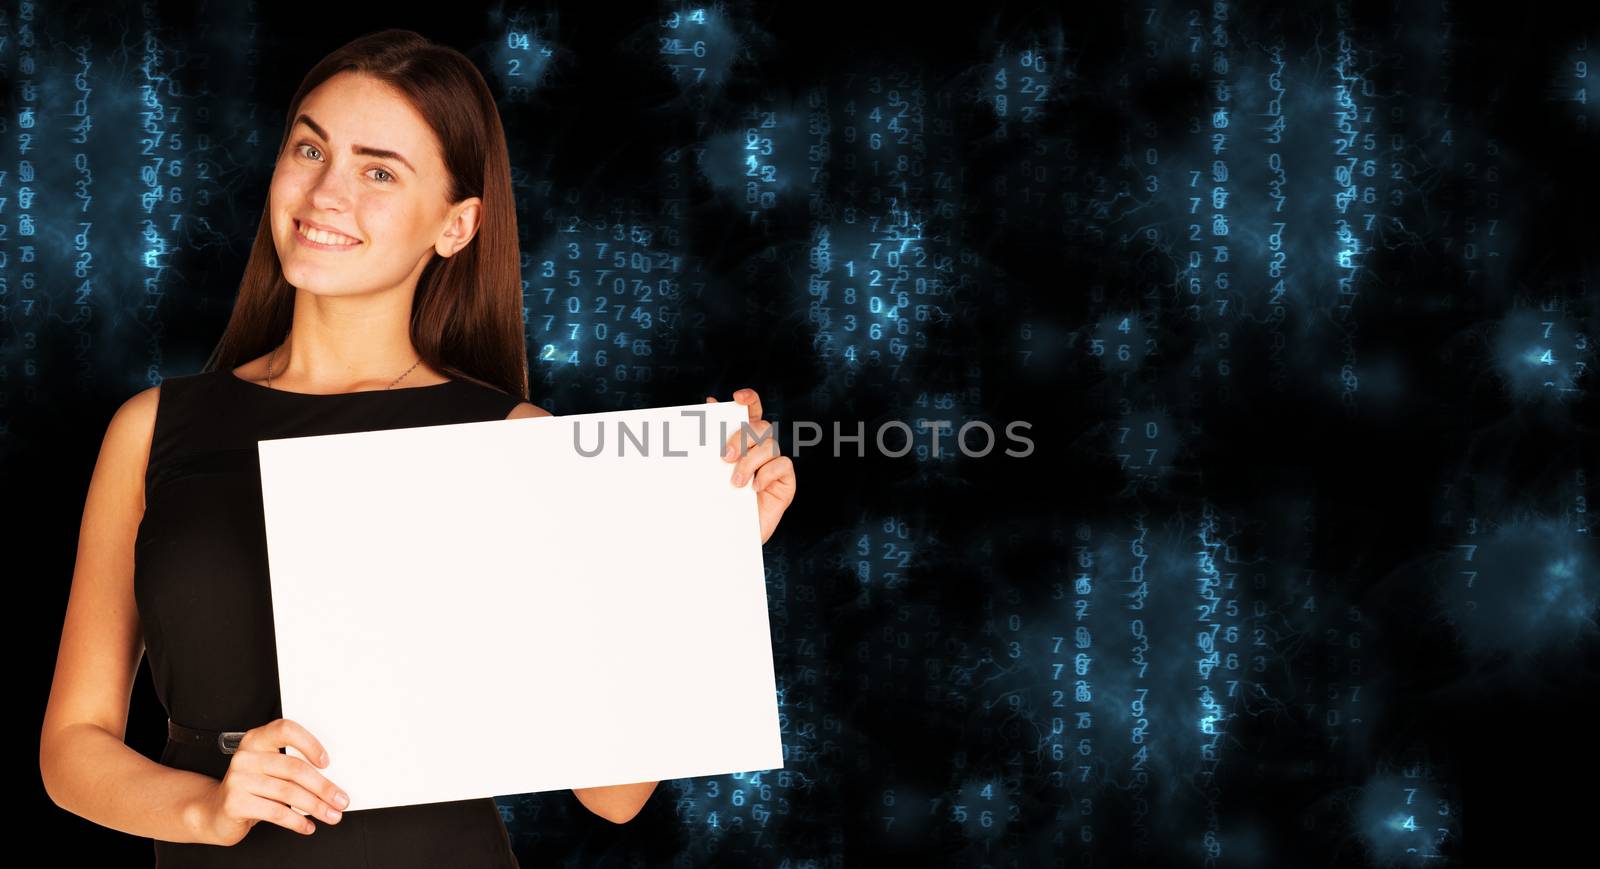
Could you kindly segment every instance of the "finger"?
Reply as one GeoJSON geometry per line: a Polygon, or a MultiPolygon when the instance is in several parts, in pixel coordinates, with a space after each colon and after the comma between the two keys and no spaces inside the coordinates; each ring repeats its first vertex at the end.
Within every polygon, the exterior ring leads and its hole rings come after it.
{"type": "Polygon", "coordinates": [[[783,499],[787,502],[791,500],[796,489],[794,466],[789,456],[778,456],[763,464],[755,474],[753,488],[757,492],[767,491],[783,499]]]}
{"type": "Polygon", "coordinates": [[[315,832],[315,825],[311,819],[295,812],[287,806],[274,800],[252,795],[243,816],[273,823],[304,835],[309,835],[315,832]]]}
{"type": "Polygon", "coordinates": [[[344,811],[349,805],[348,795],[306,761],[283,754],[273,753],[268,757],[267,772],[280,779],[291,780],[320,801],[323,805],[336,811],[344,811]]]}
{"type": "Polygon", "coordinates": [[[765,419],[748,423],[752,434],[747,433],[745,424],[739,425],[736,431],[725,442],[722,455],[725,461],[734,462],[739,461],[751,453],[759,451],[765,452],[769,455],[778,455],[781,451],[777,444],[775,430],[769,435],[764,433],[773,430],[773,424],[765,419]]]}
{"type": "Polygon", "coordinates": [[[253,785],[253,793],[288,806],[303,815],[315,817],[328,823],[337,823],[342,814],[339,809],[321,799],[312,791],[293,780],[269,775],[262,777],[260,781],[250,780],[253,785]]]}
{"type": "Polygon", "coordinates": [[[731,479],[732,484],[737,487],[741,487],[754,479],[760,468],[774,461],[779,458],[766,449],[756,448],[747,453],[736,466],[731,479]]]}
{"type": "Polygon", "coordinates": [[[326,750],[303,726],[289,719],[281,718],[245,732],[237,747],[237,751],[259,751],[274,752],[283,747],[293,747],[308,759],[322,766],[326,766],[328,761],[326,750]]]}
{"type": "Polygon", "coordinates": [[[737,459],[731,478],[732,484],[737,487],[749,482],[762,465],[777,458],[780,453],[776,439],[775,427],[768,421],[763,420],[759,424],[751,426],[759,443],[741,430],[739,437],[743,438],[746,445],[737,459]]]}
{"type": "Polygon", "coordinates": [[[325,748],[304,726],[290,719],[284,718],[274,722],[278,727],[271,747],[275,749],[281,746],[293,746],[308,760],[320,767],[326,767],[329,759],[325,748]]]}
{"type": "Polygon", "coordinates": [[[252,773],[238,780],[245,791],[289,808],[305,818],[316,818],[324,823],[333,824],[339,822],[339,810],[318,799],[316,795],[293,782],[275,776],[252,773]]]}
{"type": "Polygon", "coordinates": [[[754,423],[762,418],[762,406],[759,396],[755,390],[748,387],[734,391],[733,396],[736,402],[749,405],[750,421],[754,423]]]}

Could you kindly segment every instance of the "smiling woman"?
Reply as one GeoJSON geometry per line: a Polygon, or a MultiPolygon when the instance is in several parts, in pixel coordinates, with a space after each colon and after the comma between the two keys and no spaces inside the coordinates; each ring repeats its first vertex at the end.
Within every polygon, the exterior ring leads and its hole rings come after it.
{"type": "MultiPolygon", "coordinates": [[[[468,58],[409,31],[387,30],[358,39],[331,53],[308,73],[291,100],[264,210],[226,330],[202,373],[169,378],[123,403],[108,427],[87,497],[69,605],[39,747],[44,786],[57,805],[101,825],[153,839],[158,866],[517,866],[505,827],[492,797],[349,812],[338,784],[321,775],[327,749],[300,723],[282,717],[256,443],[264,439],[547,415],[528,398],[519,259],[507,150],[493,95],[468,58]],[[123,743],[133,679],[145,651],[171,736],[157,763],[123,743]]],[[[595,815],[620,824],[640,811],[656,781],[574,790],[575,799],[595,815]]]]}

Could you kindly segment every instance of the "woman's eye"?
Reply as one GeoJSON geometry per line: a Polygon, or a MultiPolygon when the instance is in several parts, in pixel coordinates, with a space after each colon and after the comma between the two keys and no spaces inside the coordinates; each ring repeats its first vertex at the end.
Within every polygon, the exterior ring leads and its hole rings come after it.
{"type": "MultiPolygon", "coordinates": [[[[392,173],[385,169],[376,167],[373,171],[381,173],[383,177],[373,179],[385,184],[390,184],[395,183],[397,179],[392,173]]],[[[300,143],[296,148],[309,149],[309,152],[315,152],[320,156],[320,149],[316,146],[310,143],[300,143]]]]}

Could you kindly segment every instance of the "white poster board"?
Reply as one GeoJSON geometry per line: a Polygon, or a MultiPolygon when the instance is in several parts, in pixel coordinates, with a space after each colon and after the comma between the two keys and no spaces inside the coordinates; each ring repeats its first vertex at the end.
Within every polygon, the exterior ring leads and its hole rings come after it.
{"type": "Polygon", "coordinates": [[[750,484],[735,488],[720,450],[749,417],[745,405],[715,403],[258,441],[283,715],[321,739],[332,761],[321,773],[351,796],[350,810],[782,768],[783,763],[756,497],[750,484]]]}

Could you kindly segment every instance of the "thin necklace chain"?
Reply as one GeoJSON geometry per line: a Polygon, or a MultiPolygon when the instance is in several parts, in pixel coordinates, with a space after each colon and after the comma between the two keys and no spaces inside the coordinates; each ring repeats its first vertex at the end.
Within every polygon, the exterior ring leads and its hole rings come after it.
{"type": "MultiPolygon", "coordinates": [[[[272,373],[272,362],[275,358],[278,351],[283,346],[281,342],[278,347],[274,349],[267,363],[267,373],[266,384],[268,388],[271,388],[272,373]]],[[[420,364],[421,360],[420,358],[405,372],[394,380],[386,389],[391,389],[420,364]]]]}

